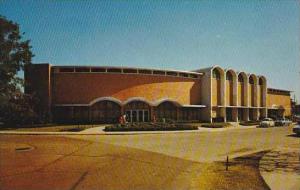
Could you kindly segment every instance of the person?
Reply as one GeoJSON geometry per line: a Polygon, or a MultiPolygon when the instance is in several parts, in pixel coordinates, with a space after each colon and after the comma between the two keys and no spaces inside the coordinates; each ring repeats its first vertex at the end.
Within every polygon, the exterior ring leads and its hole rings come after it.
{"type": "Polygon", "coordinates": [[[156,123],[156,117],[157,116],[153,115],[153,122],[156,123]]]}
{"type": "Polygon", "coordinates": [[[119,118],[119,123],[122,124],[123,124],[123,118],[122,114],[119,118]]]}
{"type": "Polygon", "coordinates": [[[125,113],[123,116],[123,121],[125,125],[127,122],[127,117],[125,113]]]}

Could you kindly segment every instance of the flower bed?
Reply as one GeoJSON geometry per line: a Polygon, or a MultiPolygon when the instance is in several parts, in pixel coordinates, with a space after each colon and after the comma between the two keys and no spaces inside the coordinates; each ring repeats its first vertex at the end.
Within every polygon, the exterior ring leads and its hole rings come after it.
{"type": "Polygon", "coordinates": [[[178,124],[160,123],[129,123],[124,125],[118,124],[114,125],[105,127],[104,131],[108,131],[112,132],[117,131],[158,131],[165,131],[184,130],[198,130],[198,127],[196,126],[186,125],[182,124],[178,124]]]}

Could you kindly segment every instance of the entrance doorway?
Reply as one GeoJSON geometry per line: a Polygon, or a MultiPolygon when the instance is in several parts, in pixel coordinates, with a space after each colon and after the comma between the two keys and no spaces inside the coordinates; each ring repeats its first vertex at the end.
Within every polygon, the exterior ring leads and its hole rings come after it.
{"type": "Polygon", "coordinates": [[[129,122],[149,122],[149,111],[147,110],[128,110],[124,113],[126,113],[126,120],[129,122]]]}
{"type": "Polygon", "coordinates": [[[226,108],[226,120],[229,121],[233,121],[232,112],[233,110],[230,108],[226,108]]]}

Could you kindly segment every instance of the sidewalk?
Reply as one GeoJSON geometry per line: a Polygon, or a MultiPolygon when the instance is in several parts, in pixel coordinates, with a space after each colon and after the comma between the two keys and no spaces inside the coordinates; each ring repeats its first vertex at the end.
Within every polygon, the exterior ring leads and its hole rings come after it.
{"type": "Polygon", "coordinates": [[[91,128],[78,132],[47,132],[27,131],[16,131],[10,130],[4,131],[0,131],[0,136],[1,134],[14,135],[127,135],[148,134],[163,134],[184,133],[191,133],[212,132],[217,132],[229,130],[244,129],[249,129],[256,128],[256,126],[239,126],[235,127],[219,128],[214,128],[216,129],[210,128],[205,128],[199,127],[199,129],[197,130],[187,130],[167,131],[139,131],[119,132],[105,132],[104,130],[105,126],[100,126],[102,127],[97,127],[91,128]]]}
{"type": "Polygon", "coordinates": [[[260,161],[259,168],[261,175],[265,181],[272,190],[294,190],[299,189],[300,185],[300,157],[299,148],[281,148],[272,151],[264,155],[260,161]]]}

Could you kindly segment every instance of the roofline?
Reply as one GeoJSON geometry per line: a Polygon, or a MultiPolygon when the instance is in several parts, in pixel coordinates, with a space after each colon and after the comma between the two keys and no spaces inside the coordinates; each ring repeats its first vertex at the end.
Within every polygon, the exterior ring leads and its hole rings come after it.
{"type": "Polygon", "coordinates": [[[282,89],[274,88],[267,88],[267,90],[276,90],[286,92],[294,92],[294,91],[282,89]]]}
{"type": "Polygon", "coordinates": [[[55,68],[104,68],[121,69],[135,69],[142,70],[157,71],[174,72],[178,72],[190,74],[203,75],[205,74],[203,73],[196,72],[190,71],[176,70],[170,69],[172,70],[166,69],[153,69],[149,68],[133,67],[128,67],[112,66],[96,66],[94,65],[90,66],[86,65],[82,66],[78,65],[65,65],[67,66],[61,65],[59,65],[53,66],[51,67],[55,68]]]}

